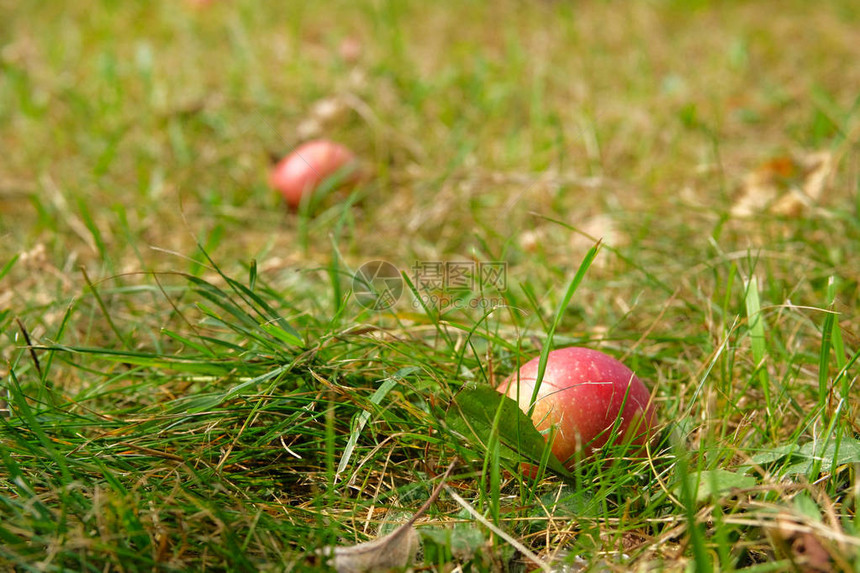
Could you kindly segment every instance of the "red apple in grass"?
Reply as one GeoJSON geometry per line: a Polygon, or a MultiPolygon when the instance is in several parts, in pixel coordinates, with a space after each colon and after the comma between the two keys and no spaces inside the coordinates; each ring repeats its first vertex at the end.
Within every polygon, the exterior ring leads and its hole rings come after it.
{"type": "Polygon", "coordinates": [[[307,196],[315,192],[326,179],[335,175],[345,176],[344,184],[354,184],[358,178],[358,166],[355,154],[346,147],[333,141],[320,139],[307,142],[301,145],[274,166],[270,173],[270,185],[279,192],[290,207],[297,208],[307,196]]]}
{"type": "MultiPolygon", "coordinates": [[[[619,361],[599,351],[578,347],[567,347],[549,352],[546,368],[531,417],[537,429],[547,436],[554,435],[551,447],[553,453],[568,469],[572,469],[578,458],[588,458],[606,445],[616,425],[616,442],[629,441],[633,444],[642,445],[649,439],[655,425],[655,413],[648,389],[632,371],[619,361]],[[554,431],[545,432],[554,426],[554,431]]],[[[498,390],[516,401],[523,412],[528,412],[538,375],[539,361],[539,356],[526,363],[499,386],[498,390]]],[[[533,475],[534,469],[526,466],[524,472],[533,475]]]]}

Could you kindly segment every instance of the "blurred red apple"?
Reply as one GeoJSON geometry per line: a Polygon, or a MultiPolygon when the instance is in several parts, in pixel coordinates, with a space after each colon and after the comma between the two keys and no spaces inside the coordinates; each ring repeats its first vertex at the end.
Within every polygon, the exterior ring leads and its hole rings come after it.
{"type": "Polygon", "coordinates": [[[338,51],[341,58],[347,63],[352,64],[358,61],[362,54],[363,47],[361,41],[355,37],[345,37],[340,43],[338,47],[338,51]]]}
{"type": "MultiPolygon", "coordinates": [[[[545,431],[555,426],[554,440],[551,446],[552,452],[570,470],[576,462],[576,453],[586,459],[607,444],[617,419],[616,441],[630,440],[633,444],[643,445],[649,438],[655,425],[655,414],[648,389],[631,370],[619,361],[601,352],[581,347],[568,347],[549,352],[545,373],[539,389],[532,416],[536,428],[547,435],[545,431]]],[[[529,361],[500,385],[498,390],[516,401],[524,412],[528,412],[538,373],[539,357],[529,361]]],[[[524,467],[525,473],[533,473],[530,468],[524,467]]]]}
{"type": "Polygon", "coordinates": [[[314,192],[328,178],[334,175],[343,175],[346,183],[354,183],[358,175],[358,167],[355,155],[347,147],[329,140],[312,140],[301,145],[274,166],[270,173],[270,185],[281,194],[289,206],[296,208],[300,205],[305,196],[314,192]]]}

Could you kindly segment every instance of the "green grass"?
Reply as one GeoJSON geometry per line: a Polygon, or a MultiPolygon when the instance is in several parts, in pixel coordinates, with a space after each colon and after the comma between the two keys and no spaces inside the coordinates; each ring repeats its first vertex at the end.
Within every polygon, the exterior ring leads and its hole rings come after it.
{"type": "Polygon", "coordinates": [[[0,571],[300,571],[322,568],[317,549],[367,541],[403,522],[425,501],[452,458],[461,460],[449,483],[469,509],[446,491],[417,525],[424,547],[417,564],[427,570],[532,571],[510,538],[559,570],[563,561],[595,570],[796,571],[822,553],[833,570],[860,570],[860,408],[857,361],[860,356],[860,124],[859,11],[853,2],[413,2],[266,3],[222,0],[202,9],[179,1],[66,3],[0,1],[0,524],[0,571]],[[503,408],[478,417],[468,401],[550,346],[596,347],[621,359],[653,388],[661,428],[644,457],[619,446],[559,476],[503,408]],[[299,144],[313,105],[334,97],[346,110],[318,131],[353,148],[370,176],[347,201],[329,196],[310,212],[288,213],[267,183],[268,162],[299,144]],[[729,215],[742,180],[770,159],[830,151],[834,166],[822,199],[795,218],[765,211],[747,220],[729,215]],[[417,262],[505,262],[507,288],[440,293],[467,306],[438,309],[411,270],[417,262]],[[404,294],[386,311],[365,310],[352,295],[352,276],[363,263],[382,259],[404,271],[404,294]],[[343,39],[358,38],[363,52],[354,64],[338,54],[343,39]],[[538,479],[519,476],[520,455],[543,465],[538,479]],[[470,309],[481,298],[505,305],[470,309]]]}

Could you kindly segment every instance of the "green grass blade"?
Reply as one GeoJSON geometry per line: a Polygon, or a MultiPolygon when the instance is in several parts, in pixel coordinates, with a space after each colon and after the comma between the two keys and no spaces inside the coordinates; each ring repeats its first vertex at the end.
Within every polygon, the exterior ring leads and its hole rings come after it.
{"type": "Polygon", "coordinates": [[[768,429],[773,433],[774,428],[773,409],[770,392],[770,379],[766,362],[767,356],[766,328],[764,318],[761,309],[758,286],[756,277],[751,277],[745,286],[745,301],[748,323],[748,331],[751,342],[751,348],[760,386],[764,396],[768,429]]]}
{"type": "Polygon", "coordinates": [[[600,241],[589,249],[569,285],[561,302],[548,332],[541,351],[536,379],[530,402],[529,415],[533,412],[546,369],[549,354],[553,346],[553,340],[556,330],[568,308],[571,299],[584,278],[586,273],[596,257],[600,247],[600,241]]]}
{"type": "MultiPolygon", "coordinates": [[[[370,418],[371,412],[368,410],[363,410],[354,418],[351,431],[342,455],[337,467],[335,478],[336,479],[344,472],[350,460],[361,433],[370,418]]],[[[399,377],[392,377],[385,380],[381,384],[372,395],[369,400],[371,404],[379,405],[385,397],[399,382],[399,377]]]]}
{"type": "Polygon", "coordinates": [[[828,382],[830,381],[830,361],[834,327],[836,316],[834,310],[834,306],[836,294],[836,284],[835,277],[831,276],[828,281],[827,294],[827,307],[821,332],[821,342],[819,354],[818,387],[818,405],[822,412],[826,412],[827,401],[830,391],[830,386],[828,382]]]}
{"type": "Polygon", "coordinates": [[[2,280],[11,270],[19,259],[21,254],[16,254],[9,259],[3,266],[0,270],[0,280],[2,280]]]}

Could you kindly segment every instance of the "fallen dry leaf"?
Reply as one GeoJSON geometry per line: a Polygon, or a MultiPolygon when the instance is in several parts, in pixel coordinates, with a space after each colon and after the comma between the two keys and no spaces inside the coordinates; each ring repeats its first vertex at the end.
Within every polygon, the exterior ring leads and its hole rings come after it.
{"type": "Polygon", "coordinates": [[[435,501],[456,464],[456,460],[451,463],[428,499],[410,519],[388,534],[371,541],[351,546],[323,548],[321,555],[331,558],[330,563],[338,573],[358,573],[381,572],[404,567],[412,563],[419,547],[419,540],[414,524],[429,508],[435,501]]]}
{"type": "Polygon", "coordinates": [[[808,524],[794,515],[787,513],[777,515],[773,524],[765,529],[779,557],[789,558],[802,573],[828,573],[836,570],[830,553],[819,538],[811,530],[808,524]]]}
{"type": "Polygon", "coordinates": [[[317,100],[311,107],[306,118],[301,121],[296,129],[297,133],[301,139],[308,139],[321,136],[329,127],[343,122],[350,110],[345,97],[335,95],[317,100]]]}
{"type": "Polygon", "coordinates": [[[545,237],[546,233],[541,229],[529,229],[522,232],[518,238],[520,247],[525,251],[531,253],[535,253],[545,241],[545,237]]]}
{"type": "Polygon", "coordinates": [[[829,553],[818,538],[813,533],[805,532],[798,535],[794,540],[791,546],[792,553],[798,560],[803,562],[802,570],[809,573],[829,572],[835,570],[831,561],[831,557],[829,553]]]}
{"type": "Polygon", "coordinates": [[[414,527],[409,523],[399,527],[390,534],[372,541],[352,546],[334,548],[333,566],[338,573],[359,573],[388,571],[392,569],[405,567],[413,561],[419,546],[418,535],[414,527]]]}
{"type": "Polygon", "coordinates": [[[571,254],[578,259],[584,257],[587,251],[595,245],[596,241],[600,241],[601,245],[606,245],[611,248],[602,251],[592,264],[595,269],[607,269],[615,259],[612,248],[622,247],[629,243],[629,238],[619,227],[612,216],[608,214],[601,213],[579,222],[572,224],[578,230],[570,235],[571,254]]]}
{"type": "Polygon", "coordinates": [[[361,40],[356,37],[345,37],[340,43],[338,47],[338,52],[340,56],[346,63],[353,64],[359,60],[363,51],[363,46],[361,40]]]}
{"type": "Polygon", "coordinates": [[[577,230],[579,231],[571,235],[570,244],[573,249],[579,251],[585,251],[591,248],[597,240],[613,247],[618,247],[627,244],[628,239],[619,228],[612,216],[602,213],[593,216],[581,222],[573,223],[577,230]]]}
{"type": "Polygon", "coordinates": [[[750,217],[764,212],[791,217],[800,217],[809,211],[821,198],[831,175],[833,168],[833,156],[828,150],[791,156],[781,156],[770,159],[745,176],[738,189],[731,210],[731,215],[737,217],[750,217]]]}

